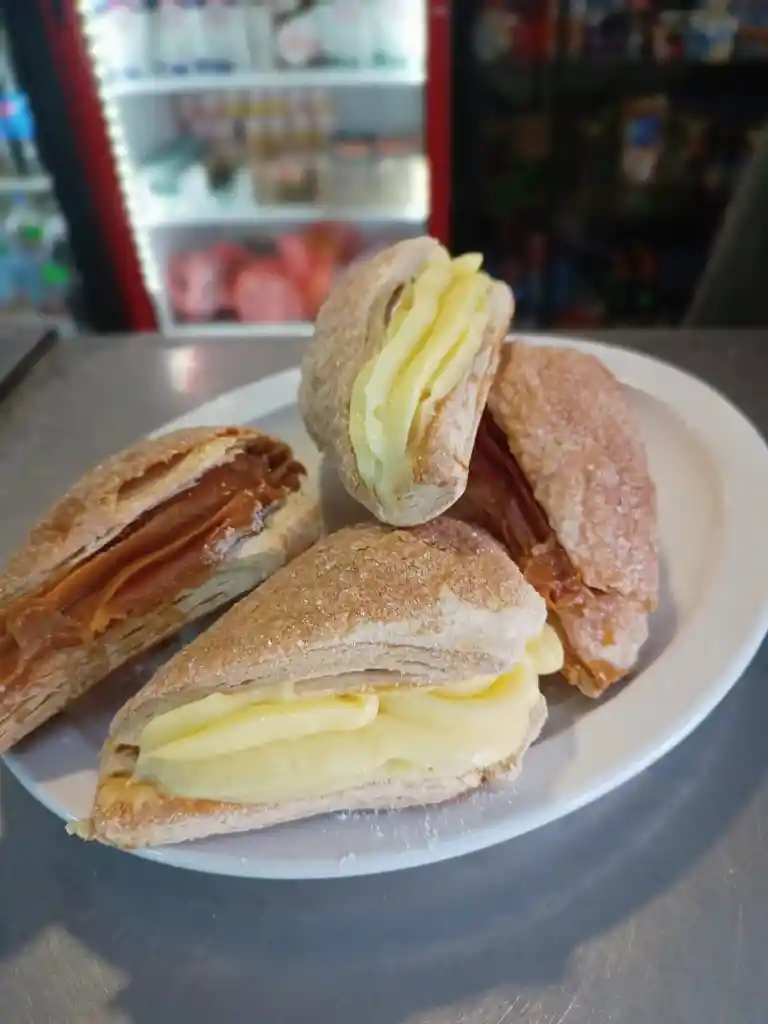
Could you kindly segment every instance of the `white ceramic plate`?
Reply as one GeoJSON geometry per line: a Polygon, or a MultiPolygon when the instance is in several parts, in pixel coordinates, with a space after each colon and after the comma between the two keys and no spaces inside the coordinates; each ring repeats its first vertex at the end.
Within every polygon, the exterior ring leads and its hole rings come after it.
{"type": "MultiPolygon", "coordinates": [[[[513,784],[500,784],[441,807],[388,813],[327,816],[263,831],[143,852],[139,855],[178,867],[232,875],[281,878],[341,876],[379,872],[433,862],[483,848],[531,830],[571,812],[628,780],[681,741],[713,708],[742,674],[768,627],[768,546],[764,541],[768,509],[768,450],[756,430],[732,405],[705,384],[668,365],[631,352],[591,343],[537,338],[597,354],[628,386],[658,488],[664,569],[663,594],[637,678],[596,704],[570,690],[555,688],[546,732],[528,754],[523,775],[513,784]]],[[[87,816],[94,790],[99,749],[114,709],[151,671],[149,660],[140,670],[90,696],[5,758],[11,770],[35,797],[64,819],[87,816]]],[[[295,404],[299,372],[293,370],[237,389],[165,426],[254,422],[286,439],[319,481],[319,458],[302,427],[295,404]]]]}

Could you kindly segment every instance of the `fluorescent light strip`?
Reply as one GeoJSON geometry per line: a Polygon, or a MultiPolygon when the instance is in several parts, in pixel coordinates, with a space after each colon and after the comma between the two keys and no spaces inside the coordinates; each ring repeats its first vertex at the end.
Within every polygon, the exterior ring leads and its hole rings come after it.
{"type": "Polygon", "coordinates": [[[83,33],[97,76],[99,93],[118,172],[123,199],[129,215],[130,227],[135,242],[140,264],[148,292],[153,295],[160,289],[160,273],[152,254],[147,232],[142,229],[138,207],[134,200],[134,190],[132,184],[136,174],[130,159],[124,131],[114,103],[109,97],[105,84],[107,63],[103,43],[93,24],[91,9],[91,0],[78,0],[78,10],[83,33]]]}

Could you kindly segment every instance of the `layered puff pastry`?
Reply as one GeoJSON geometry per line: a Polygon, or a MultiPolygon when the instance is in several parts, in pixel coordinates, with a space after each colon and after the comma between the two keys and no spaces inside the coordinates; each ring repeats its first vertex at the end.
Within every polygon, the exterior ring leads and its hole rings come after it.
{"type": "Polygon", "coordinates": [[[565,649],[564,676],[588,696],[595,698],[633,669],[648,634],[648,616],[657,607],[659,591],[659,547],[656,494],[645,450],[623,386],[596,357],[570,348],[532,345],[517,341],[505,346],[478,434],[467,489],[456,514],[482,525],[505,544],[526,578],[545,599],[565,649]]]}
{"type": "Polygon", "coordinates": [[[347,491],[383,522],[401,527],[427,522],[449,508],[463,492],[478,424],[514,308],[509,287],[481,272],[482,257],[470,254],[453,259],[435,239],[424,237],[405,241],[350,269],[332,291],[318,315],[315,333],[302,367],[300,406],[307,429],[322,452],[332,460],[347,491]]]}
{"type": "Polygon", "coordinates": [[[396,808],[437,803],[457,797],[495,778],[513,776],[547,716],[538,685],[538,674],[557,671],[562,663],[562,646],[545,622],[546,607],[501,547],[485,531],[443,516],[409,532],[375,523],[346,528],[320,541],[223,615],[213,626],[181,651],[115,716],[104,750],[92,817],[69,826],[79,836],[127,848],[184,841],[220,833],[251,830],[331,811],[396,808]]]}
{"type": "Polygon", "coordinates": [[[323,526],[317,504],[303,493],[304,467],[294,459],[290,447],[258,430],[238,427],[198,428],[176,431],[142,441],[105,461],[80,480],[33,529],[0,578],[0,752],[4,751],[117,668],[191,622],[247,592],[315,540],[323,526]]]}

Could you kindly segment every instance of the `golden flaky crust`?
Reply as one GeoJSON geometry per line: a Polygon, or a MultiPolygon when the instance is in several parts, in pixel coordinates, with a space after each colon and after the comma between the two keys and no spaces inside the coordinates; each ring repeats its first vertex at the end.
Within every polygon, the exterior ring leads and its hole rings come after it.
{"type": "Polygon", "coordinates": [[[648,613],[637,601],[616,593],[603,593],[586,589],[582,595],[582,600],[577,607],[563,604],[557,606],[555,624],[561,636],[565,652],[564,677],[588,697],[597,698],[611,685],[626,675],[636,664],[640,650],[648,637],[648,613]]]}
{"type": "Polygon", "coordinates": [[[266,684],[303,683],[314,678],[378,668],[408,674],[412,681],[445,682],[504,671],[518,662],[527,641],[544,627],[545,603],[525,581],[502,547],[482,530],[444,516],[408,532],[373,523],[346,528],[321,540],[227,612],[221,619],[168,662],[141,691],[118,712],[109,732],[116,743],[137,743],[145,723],[156,715],[214,692],[259,691],[266,684]]]}
{"type": "MultiPolygon", "coordinates": [[[[397,672],[408,686],[503,672],[518,661],[527,640],[540,632],[545,620],[544,602],[529,587],[499,544],[478,528],[444,517],[410,531],[394,530],[377,523],[352,527],[325,538],[238,605],[176,656],[115,717],[103,755],[92,819],[73,828],[81,836],[127,847],[184,841],[218,833],[248,830],[336,810],[387,809],[441,802],[473,789],[490,779],[515,775],[527,746],[537,737],[547,715],[543,698],[533,707],[524,741],[508,760],[454,777],[406,781],[394,779],[316,799],[298,800],[276,805],[238,805],[215,801],[170,798],[151,783],[131,781],[141,729],[151,716],[214,691],[258,690],[288,682],[296,683],[296,693],[312,689],[312,680],[374,668],[397,672]]],[[[394,674],[380,685],[398,685],[394,674]]],[[[339,679],[332,692],[340,692],[344,683],[339,679]]],[[[359,674],[352,685],[359,688],[359,674]]]]}
{"type": "MultiPolygon", "coordinates": [[[[322,531],[322,518],[317,503],[298,490],[267,511],[263,529],[252,536],[243,537],[231,550],[222,551],[210,568],[210,575],[195,590],[179,593],[172,604],[126,621],[118,621],[88,643],[39,653],[21,683],[8,685],[0,678],[0,753],[24,737],[122,664],[173,634],[182,626],[222,606],[254,588],[279,567],[312,543],[322,531]]],[[[242,427],[202,428],[175,431],[142,441],[105,461],[81,479],[31,532],[25,545],[10,561],[6,575],[0,580],[0,616],[11,603],[45,585],[52,575],[68,571],[113,540],[138,517],[187,488],[208,471],[235,458],[244,449],[266,437],[261,431],[242,427]]],[[[288,447],[269,439],[290,454],[288,447]]]]}
{"type": "Polygon", "coordinates": [[[396,525],[414,525],[429,520],[449,508],[463,492],[476,431],[498,360],[498,353],[515,307],[508,286],[495,281],[488,298],[488,319],[481,345],[465,377],[438,407],[421,450],[416,455],[415,483],[392,504],[386,504],[360,480],[349,432],[349,413],[353,384],[362,367],[383,348],[389,305],[397,290],[414,278],[441,248],[437,240],[426,237],[407,240],[350,269],[332,291],[318,315],[314,336],[303,363],[298,403],[308,430],[320,449],[335,461],[344,488],[381,520],[396,525]]]}
{"type": "Polygon", "coordinates": [[[0,613],[7,603],[35,589],[54,571],[75,564],[106,543],[142,514],[186,488],[212,467],[233,459],[248,443],[263,435],[259,430],[242,427],[199,427],[174,431],[156,437],[144,439],[106,460],[83,477],[31,531],[21,549],[9,560],[5,574],[0,579],[0,613]]]}
{"type": "Polygon", "coordinates": [[[218,609],[256,587],[292,558],[310,546],[322,532],[323,522],[318,504],[300,492],[290,493],[281,506],[268,514],[262,531],[229,552],[216,566],[208,580],[194,590],[180,593],[173,604],[142,616],[116,622],[102,635],[87,645],[60,649],[40,658],[24,685],[6,692],[0,680],[0,754],[63,709],[118,667],[176,633],[184,626],[218,609]]]}
{"type": "Polygon", "coordinates": [[[95,800],[92,819],[69,826],[72,832],[86,839],[93,839],[126,849],[187,841],[219,834],[249,831],[335,811],[390,810],[441,803],[461,796],[488,782],[514,779],[521,769],[525,752],[539,734],[546,720],[546,704],[542,696],[531,712],[527,734],[520,748],[504,762],[468,772],[459,777],[431,778],[415,781],[392,780],[351,789],[322,798],[289,801],[281,804],[241,805],[216,801],[169,798],[151,783],[133,783],[129,777],[135,762],[135,750],[118,750],[110,740],[102,753],[101,780],[95,800]]]}
{"type": "Polygon", "coordinates": [[[558,539],[588,587],[620,594],[642,604],[647,610],[657,605],[659,581],[658,531],[655,488],[650,476],[645,449],[631,415],[624,388],[598,359],[573,349],[529,345],[517,341],[503,349],[499,371],[487,401],[493,418],[505,432],[511,449],[558,539]]]}

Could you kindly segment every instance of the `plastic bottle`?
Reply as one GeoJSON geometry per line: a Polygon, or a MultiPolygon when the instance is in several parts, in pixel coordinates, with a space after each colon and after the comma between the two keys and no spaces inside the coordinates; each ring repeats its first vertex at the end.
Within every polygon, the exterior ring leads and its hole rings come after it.
{"type": "Polygon", "coordinates": [[[10,261],[17,297],[22,307],[29,310],[36,310],[41,308],[43,296],[43,284],[41,274],[41,269],[44,258],[44,244],[43,221],[40,210],[25,198],[15,202],[5,221],[6,230],[10,240],[10,261]]]}
{"type": "Polygon", "coordinates": [[[28,98],[24,93],[17,91],[6,96],[5,104],[6,114],[6,134],[14,157],[17,173],[25,176],[41,174],[42,170],[36,144],[35,124],[28,98]]]}
{"type": "Polygon", "coordinates": [[[277,62],[283,66],[296,68],[310,66],[316,63],[321,54],[319,32],[318,10],[314,8],[302,8],[288,12],[276,12],[275,21],[274,45],[277,62]]]}
{"type": "Polygon", "coordinates": [[[0,207],[0,312],[9,312],[15,307],[17,299],[17,288],[15,270],[15,259],[11,243],[11,238],[6,225],[6,221],[11,209],[12,201],[5,199],[0,207]]]}
{"type": "Polygon", "coordinates": [[[426,17],[424,5],[420,3],[415,4],[410,0],[366,0],[367,9],[366,13],[371,26],[374,59],[377,64],[400,67],[410,66],[423,67],[425,58],[426,42],[426,17]]]}
{"type": "Polygon", "coordinates": [[[275,65],[274,42],[274,28],[272,10],[268,0],[245,0],[244,12],[245,16],[248,42],[250,53],[250,62],[253,69],[258,71],[271,70],[275,65]]]}
{"type": "Polygon", "coordinates": [[[51,315],[62,315],[67,312],[69,291],[71,284],[71,273],[67,266],[54,260],[49,260],[43,264],[41,272],[42,288],[41,311],[51,315]]]}
{"type": "Polygon", "coordinates": [[[150,0],[95,0],[91,17],[99,40],[100,53],[105,64],[105,77],[109,80],[133,79],[146,76],[152,72],[152,37],[154,21],[150,0]]]}
{"type": "Polygon", "coordinates": [[[177,75],[186,74],[194,68],[196,56],[196,12],[197,0],[157,0],[158,5],[154,16],[153,39],[153,68],[157,75],[177,75]]]}
{"type": "Polygon", "coordinates": [[[372,11],[360,0],[336,0],[329,10],[330,21],[325,22],[333,25],[333,38],[328,44],[328,55],[331,62],[352,67],[358,66],[367,67],[374,63],[374,43],[372,11]]]}
{"type": "Polygon", "coordinates": [[[0,176],[12,176],[17,172],[13,156],[9,132],[9,107],[8,98],[11,92],[12,70],[7,49],[7,40],[4,32],[0,27],[0,176]]]}
{"type": "Polygon", "coordinates": [[[8,172],[22,176],[40,174],[42,170],[37,149],[34,119],[28,97],[19,87],[9,50],[7,37],[4,32],[0,38],[0,89],[2,93],[2,113],[5,154],[9,164],[8,172]]]}
{"type": "Polygon", "coordinates": [[[225,73],[246,70],[250,67],[250,53],[247,32],[245,9],[239,0],[204,0],[201,10],[201,23],[206,53],[202,60],[201,70],[214,73],[225,73]]]}

